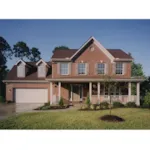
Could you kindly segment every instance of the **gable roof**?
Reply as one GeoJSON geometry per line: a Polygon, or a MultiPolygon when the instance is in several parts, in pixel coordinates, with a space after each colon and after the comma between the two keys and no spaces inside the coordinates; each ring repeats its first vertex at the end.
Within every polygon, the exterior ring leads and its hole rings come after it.
{"type": "Polygon", "coordinates": [[[48,69],[47,74],[45,78],[39,78],[37,74],[37,68],[36,63],[38,62],[24,62],[27,64],[25,70],[26,76],[23,78],[21,78],[17,77],[17,65],[14,65],[13,67],[8,74],[6,78],[6,80],[42,80],[46,78],[51,78],[51,73],[50,69],[51,71],[50,65],[51,67],[51,62],[44,62],[49,66],[48,69]],[[27,69],[28,68],[30,69],[27,69]]]}
{"type": "MultiPolygon", "coordinates": [[[[59,49],[55,52],[54,53],[52,57],[53,58],[57,58],[55,59],[60,58],[62,59],[69,58],[74,54],[76,53],[78,49],[73,49],[63,50],[59,49]]],[[[122,50],[120,49],[107,49],[107,50],[114,58],[125,59],[133,59],[133,58],[122,50]]]]}
{"type": "Polygon", "coordinates": [[[36,64],[37,67],[41,62],[45,64],[47,67],[47,63],[42,59],[40,59],[36,64]]]}
{"type": "Polygon", "coordinates": [[[62,59],[70,60],[75,57],[78,53],[82,51],[82,49],[86,46],[91,42],[95,42],[96,45],[109,57],[111,61],[115,60],[120,59],[132,60],[133,58],[122,50],[120,49],[107,49],[102,46],[94,37],[90,37],[79,49],[65,49],[67,50],[61,49],[55,50],[52,57],[52,60],[64,60],[62,59]]]}
{"type": "Polygon", "coordinates": [[[110,53],[116,58],[123,59],[133,59],[130,55],[124,52],[123,50],[119,49],[107,49],[109,52],[110,53]]]}
{"type": "Polygon", "coordinates": [[[52,58],[65,58],[69,57],[69,58],[79,49],[65,49],[67,50],[63,49],[57,49],[59,50],[55,50],[52,56],[52,58]]]}
{"type": "Polygon", "coordinates": [[[97,41],[93,36],[89,38],[78,50],[79,51],[74,52],[76,53],[72,55],[70,59],[74,58],[79,52],[83,50],[83,48],[87,46],[90,42],[94,42],[104,54],[106,54],[111,61],[113,61],[114,57],[102,46],[103,45],[99,43],[101,42],[97,41]]]}

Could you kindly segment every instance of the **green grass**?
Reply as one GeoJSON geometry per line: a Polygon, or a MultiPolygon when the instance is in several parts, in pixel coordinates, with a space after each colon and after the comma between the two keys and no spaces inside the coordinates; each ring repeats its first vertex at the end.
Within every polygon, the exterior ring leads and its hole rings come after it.
{"type": "Polygon", "coordinates": [[[112,112],[113,115],[117,115],[125,119],[125,122],[118,123],[106,122],[99,120],[100,117],[104,115],[109,114],[109,110],[91,111],[85,111],[71,110],[56,112],[47,112],[27,113],[21,114],[17,116],[9,117],[8,119],[0,121],[0,128],[3,129],[150,129],[150,110],[146,109],[134,108],[120,108],[118,109],[113,109],[112,112]]]}

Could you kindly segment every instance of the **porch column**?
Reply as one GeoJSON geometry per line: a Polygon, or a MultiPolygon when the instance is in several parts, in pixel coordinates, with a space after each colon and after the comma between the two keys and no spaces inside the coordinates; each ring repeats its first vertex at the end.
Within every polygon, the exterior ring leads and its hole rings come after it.
{"type": "Polygon", "coordinates": [[[89,82],[89,96],[91,102],[92,100],[92,82],[89,82]]]}
{"type": "Polygon", "coordinates": [[[73,94],[72,90],[73,88],[72,87],[72,83],[71,85],[71,90],[70,97],[70,101],[72,101],[73,94]]]}
{"type": "Polygon", "coordinates": [[[60,102],[61,94],[61,82],[58,82],[58,99],[60,102]]]}
{"type": "Polygon", "coordinates": [[[53,98],[53,85],[51,81],[50,84],[50,104],[54,103],[52,102],[53,98]]]}
{"type": "Polygon", "coordinates": [[[98,103],[100,103],[100,82],[97,83],[98,91],[97,90],[98,96],[97,94],[98,97],[98,103]]]}
{"type": "Polygon", "coordinates": [[[136,105],[139,106],[140,106],[140,83],[138,81],[136,88],[136,94],[137,92],[136,96],[137,94],[136,101],[136,105]]]}
{"type": "Polygon", "coordinates": [[[131,101],[131,82],[129,82],[128,85],[128,102],[131,101]]]}

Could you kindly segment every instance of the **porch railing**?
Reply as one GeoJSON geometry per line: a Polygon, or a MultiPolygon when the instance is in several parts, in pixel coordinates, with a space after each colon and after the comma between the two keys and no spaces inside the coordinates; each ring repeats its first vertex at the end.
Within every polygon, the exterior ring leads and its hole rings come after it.
{"type": "MultiPolygon", "coordinates": [[[[111,100],[112,102],[117,101],[118,101],[125,104],[126,103],[129,101],[133,102],[136,102],[136,97],[138,96],[134,95],[131,95],[131,99],[129,100],[128,99],[128,95],[111,95],[111,100]]],[[[110,100],[110,96],[108,95],[100,95],[100,102],[107,101],[109,102],[110,100]]],[[[99,103],[98,100],[98,99],[97,95],[92,95],[92,103],[96,103],[94,104],[99,103]]]]}

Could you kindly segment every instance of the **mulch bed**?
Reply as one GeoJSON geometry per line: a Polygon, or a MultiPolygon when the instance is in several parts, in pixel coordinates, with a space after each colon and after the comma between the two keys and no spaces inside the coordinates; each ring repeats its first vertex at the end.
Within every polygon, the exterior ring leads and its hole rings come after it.
{"type": "Polygon", "coordinates": [[[111,122],[121,122],[126,121],[122,118],[114,115],[105,115],[99,118],[102,119],[100,120],[111,122]]]}
{"type": "Polygon", "coordinates": [[[52,110],[61,109],[65,109],[69,108],[69,105],[65,106],[51,106],[46,109],[42,109],[43,105],[42,107],[39,107],[33,110],[43,110],[41,111],[46,110],[52,110]]]}

